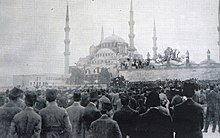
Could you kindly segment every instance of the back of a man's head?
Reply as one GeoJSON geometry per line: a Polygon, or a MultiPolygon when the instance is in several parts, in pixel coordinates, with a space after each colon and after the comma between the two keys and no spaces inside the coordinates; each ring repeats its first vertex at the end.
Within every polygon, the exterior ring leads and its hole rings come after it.
{"type": "Polygon", "coordinates": [[[21,89],[15,87],[10,91],[9,92],[8,96],[10,100],[17,100],[23,92],[21,89]]]}
{"type": "Polygon", "coordinates": [[[147,99],[147,106],[150,107],[155,107],[160,106],[160,101],[159,94],[156,92],[150,92],[147,99]]]}
{"type": "Polygon", "coordinates": [[[214,84],[210,84],[209,88],[210,86],[210,90],[214,90],[215,86],[214,84]]]}
{"type": "Polygon", "coordinates": [[[121,103],[124,107],[125,106],[129,105],[130,100],[129,95],[125,94],[124,93],[121,97],[121,103]]]}
{"type": "Polygon", "coordinates": [[[50,89],[46,90],[46,99],[48,102],[52,102],[56,100],[57,98],[57,93],[58,93],[56,89],[50,89]]]}
{"type": "Polygon", "coordinates": [[[73,96],[73,98],[75,102],[79,102],[81,99],[81,93],[77,92],[75,92],[73,96]]]}
{"type": "Polygon", "coordinates": [[[194,93],[195,95],[195,90],[196,88],[195,83],[189,81],[185,81],[183,85],[183,95],[190,98],[193,97],[194,93]]]}
{"type": "Polygon", "coordinates": [[[30,107],[34,106],[37,99],[37,97],[36,93],[28,91],[27,91],[25,95],[25,102],[26,106],[30,107]]]}

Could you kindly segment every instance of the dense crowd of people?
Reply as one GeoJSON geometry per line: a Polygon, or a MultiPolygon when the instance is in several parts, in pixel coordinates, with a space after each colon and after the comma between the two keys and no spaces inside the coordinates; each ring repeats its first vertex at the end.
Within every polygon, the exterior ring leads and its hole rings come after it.
{"type": "Polygon", "coordinates": [[[185,81],[173,80],[146,82],[141,82],[129,83],[127,88],[95,89],[67,90],[63,91],[55,89],[48,89],[45,91],[40,90],[32,91],[23,91],[16,87],[11,90],[8,90],[0,95],[0,138],[89,138],[175,138],[203,138],[203,133],[207,133],[210,123],[212,124],[212,132],[218,131],[220,133],[220,81],[199,81],[195,79],[185,81]]]}

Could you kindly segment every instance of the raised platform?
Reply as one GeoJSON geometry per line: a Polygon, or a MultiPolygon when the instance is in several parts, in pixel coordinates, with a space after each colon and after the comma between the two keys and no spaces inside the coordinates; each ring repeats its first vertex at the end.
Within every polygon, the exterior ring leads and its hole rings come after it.
{"type": "Polygon", "coordinates": [[[192,78],[196,78],[200,80],[216,80],[220,79],[220,66],[218,67],[202,67],[186,68],[187,67],[180,68],[177,67],[175,68],[154,69],[139,69],[125,70],[121,70],[119,71],[119,75],[123,75],[124,76],[126,80],[133,82],[138,81],[153,81],[158,80],[173,79],[177,79],[184,80],[192,78]]]}

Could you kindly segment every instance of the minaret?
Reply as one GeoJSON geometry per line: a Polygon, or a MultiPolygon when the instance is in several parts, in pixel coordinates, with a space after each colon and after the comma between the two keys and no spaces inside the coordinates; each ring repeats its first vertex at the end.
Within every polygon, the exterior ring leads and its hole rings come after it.
{"type": "Polygon", "coordinates": [[[101,35],[101,43],[104,39],[104,31],[103,26],[102,24],[101,35]]]}
{"type": "Polygon", "coordinates": [[[65,33],[65,41],[64,39],[65,46],[65,50],[64,54],[65,58],[65,65],[64,72],[65,74],[69,74],[69,55],[70,57],[69,46],[70,43],[69,36],[70,29],[69,24],[69,15],[68,4],[67,4],[66,19],[66,25],[64,29],[65,33]]]}
{"type": "Polygon", "coordinates": [[[210,50],[208,48],[207,55],[207,64],[210,65],[211,55],[210,50]]]}
{"type": "Polygon", "coordinates": [[[219,63],[220,61],[220,0],[219,0],[218,13],[218,17],[219,23],[217,24],[219,24],[218,28],[219,36],[218,47],[219,45],[219,63]]]}
{"type": "Polygon", "coordinates": [[[187,49],[186,56],[186,66],[189,66],[189,53],[187,49]]]}
{"type": "Polygon", "coordinates": [[[134,30],[134,26],[135,22],[133,18],[133,5],[132,0],[131,0],[130,9],[130,21],[128,23],[130,28],[130,32],[128,36],[130,41],[129,45],[130,43],[130,45],[128,49],[129,53],[129,60],[130,58],[129,63],[129,69],[133,68],[132,67],[132,64],[134,56],[134,51],[136,51],[136,48],[134,46],[134,36],[135,38],[134,30]]]}
{"type": "Polygon", "coordinates": [[[155,60],[157,57],[157,48],[158,50],[157,46],[157,42],[156,29],[155,18],[154,20],[154,24],[153,31],[153,35],[152,40],[153,38],[153,59],[155,60]]]}
{"type": "Polygon", "coordinates": [[[128,36],[129,36],[130,42],[130,47],[129,48],[131,53],[133,53],[136,49],[134,46],[134,36],[135,38],[134,30],[134,26],[135,22],[133,18],[133,5],[132,0],[131,0],[130,9],[130,21],[128,22],[130,27],[130,32],[128,36]]]}
{"type": "Polygon", "coordinates": [[[150,53],[148,51],[147,56],[147,60],[151,59],[150,58],[150,53]]]}
{"type": "Polygon", "coordinates": [[[211,57],[211,54],[209,49],[208,48],[207,55],[207,61],[210,61],[211,57]]]}

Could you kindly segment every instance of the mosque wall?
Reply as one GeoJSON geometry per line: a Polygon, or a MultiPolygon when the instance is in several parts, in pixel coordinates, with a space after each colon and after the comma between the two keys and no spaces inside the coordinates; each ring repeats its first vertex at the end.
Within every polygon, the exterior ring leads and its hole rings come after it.
{"type": "Polygon", "coordinates": [[[158,69],[143,69],[128,71],[130,70],[125,70],[119,71],[119,74],[124,76],[126,80],[128,80],[132,82],[137,81],[151,81],[158,80],[172,79],[177,79],[184,80],[192,78],[196,78],[200,80],[216,80],[220,79],[220,67],[201,67],[199,68],[176,68],[158,69]]]}

